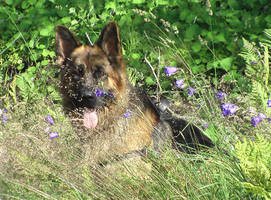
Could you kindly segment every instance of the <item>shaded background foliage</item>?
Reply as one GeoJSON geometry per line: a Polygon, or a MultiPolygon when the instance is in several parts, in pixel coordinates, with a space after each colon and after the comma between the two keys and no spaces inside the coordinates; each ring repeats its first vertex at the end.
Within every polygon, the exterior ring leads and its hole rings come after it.
{"type": "MultiPolygon", "coordinates": [[[[60,0],[27,0],[23,1],[17,0],[5,0],[0,2],[0,28],[1,32],[0,45],[1,67],[0,72],[1,82],[9,86],[9,89],[5,88],[1,90],[2,95],[8,91],[14,97],[15,85],[19,88],[24,99],[28,100],[32,98],[27,96],[28,92],[36,89],[41,96],[54,93],[55,89],[53,85],[49,87],[44,85],[57,73],[57,69],[50,67],[55,57],[54,48],[54,29],[56,25],[63,24],[67,26],[88,44],[85,33],[89,34],[92,41],[96,40],[99,32],[109,20],[116,20],[121,28],[124,50],[124,55],[129,54],[128,64],[140,72],[135,78],[144,81],[149,85],[155,85],[155,80],[147,66],[142,65],[143,55],[154,50],[161,42],[169,44],[171,40],[179,41],[179,44],[173,44],[178,51],[183,52],[185,58],[194,74],[204,73],[216,84],[221,76],[225,74],[229,79],[236,78],[242,89],[247,90],[247,85],[243,78],[245,62],[238,55],[243,44],[242,37],[252,42],[257,42],[264,29],[271,28],[271,2],[267,0],[236,1],[232,0],[225,1],[219,0],[188,0],[184,1],[174,0],[154,0],[150,1],[142,0],[117,0],[113,1],[105,0],[74,1],[60,0]],[[161,36],[165,36],[167,40],[161,40],[161,36]],[[140,38],[141,44],[135,38],[140,38]],[[44,78],[45,74],[49,75],[44,78]]],[[[162,87],[167,88],[169,84],[165,81],[162,87]]],[[[171,60],[168,65],[177,64],[171,60]]],[[[58,100],[57,94],[52,95],[58,100]]]]}

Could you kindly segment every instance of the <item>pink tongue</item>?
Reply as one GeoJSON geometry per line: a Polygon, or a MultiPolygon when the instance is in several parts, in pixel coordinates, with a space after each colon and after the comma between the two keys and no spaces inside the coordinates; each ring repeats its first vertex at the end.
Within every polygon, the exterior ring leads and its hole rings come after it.
{"type": "Polygon", "coordinates": [[[95,128],[97,126],[98,122],[98,117],[96,111],[94,110],[90,111],[92,110],[85,110],[85,112],[83,118],[84,126],[88,128],[95,128]]]}

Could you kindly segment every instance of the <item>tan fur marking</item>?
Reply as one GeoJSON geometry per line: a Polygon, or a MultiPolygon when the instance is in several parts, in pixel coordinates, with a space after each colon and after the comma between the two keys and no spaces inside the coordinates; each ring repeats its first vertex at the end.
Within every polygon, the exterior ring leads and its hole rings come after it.
{"type": "Polygon", "coordinates": [[[142,116],[139,116],[133,124],[128,131],[127,137],[127,146],[128,146],[130,150],[138,150],[147,146],[153,145],[152,142],[152,134],[154,130],[154,126],[158,123],[158,117],[154,111],[153,109],[149,108],[144,112],[146,113],[142,113],[142,116]]]}

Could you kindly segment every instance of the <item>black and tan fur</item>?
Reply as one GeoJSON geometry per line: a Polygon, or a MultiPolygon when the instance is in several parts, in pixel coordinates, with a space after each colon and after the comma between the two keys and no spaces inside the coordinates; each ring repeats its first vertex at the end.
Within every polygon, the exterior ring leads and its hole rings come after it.
{"type": "Polygon", "coordinates": [[[102,163],[109,159],[117,157],[125,157],[141,151],[147,148],[158,150],[165,144],[170,144],[174,134],[178,138],[174,130],[172,131],[170,125],[179,131],[187,125],[191,129],[187,122],[175,120],[175,124],[171,123],[172,119],[169,118],[164,120],[157,108],[153,104],[144,92],[131,86],[127,78],[126,67],[122,54],[119,28],[115,22],[110,22],[103,30],[97,42],[92,46],[83,46],[70,31],[65,26],[56,26],[56,51],[58,64],[61,68],[61,84],[60,89],[63,97],[64,109],[66,113],[70,116],[78,135],[82,138],[82,142],[88,162],[93,164],[102,163]],[[82,118],[86,110],[95,110],[98,117],[98,124],[93,128],[88,128],[84,127],[82,118]],[[101,98],[95,96],[95,90],[100,89],[106,92],[114,94],[114,98],[101,98]],[[130,116],[126,118],[123,115],[129,111],[130,116]],[[180,127],[175,125],[179,123],[180,127]]]}

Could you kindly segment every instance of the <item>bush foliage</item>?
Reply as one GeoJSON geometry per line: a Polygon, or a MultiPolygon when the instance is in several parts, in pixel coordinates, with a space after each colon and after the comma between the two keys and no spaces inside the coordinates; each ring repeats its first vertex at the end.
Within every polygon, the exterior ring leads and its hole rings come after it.
{"type": "Polygon", "coordinates": [[[243,142],[239,141],[236,145],[236,154],[240,162],[240,166],[244,173],[245,178],[241,183],[247,191],[255,196],[263,197],[266,199],[271,199],[271,167],[270,169],[271,163],[271,143],[263,138],[265,137],[258,135],[254,138],[246,139],[243,142]]]}
{"type": "MultiPolygon", "coordinates": [[[[146,66],[142,68],[142,55],[147,54],[153,62],[157,59],[150,52],[162,44],[168,47],[172,47],[174,51],[181,52],[194,74],[204,73],[212,78],[215,84],[220,76],[227,73],[229,77],[236,77],[241,87],[246,87],[243,80],[244,62],[237,56],[243,44],[242,38],[252,42],[257,42],[263,30],[270,27],[271,18],[269,14],[271,10],[271,6],[268,0],[252,1],[191,0],[182,1],[174,0],[133,0],[129,1],[121,0],[110,1],[106,0],[75,1],[59,0],[28,0],[24,1],[14,0],[6,0],[1,2],[0,11],[0,28],[1,32],[0,47],[0,54],[2,63],[0,73],[1,80],[5,83],[10,83],[18,72],[27,74],[18,77],[19,80],[15,82],[22,94],[23,99],[30,99],[24,93],[34,87],[41,87],[47,80],[35,81],[29,85],[22,85],[22,78],[28,82],[40,75],[48,72],[47,66],[53,61],[55,55],[54,50],[54,29],[56,25],[63,24],[69,27],[88,43],[84,33],[89,33],[91,39],[95,41],[98,36],[97,32],[110,20],[114,20],[118,22],[121,28],[124,44],[125,54],[129,53],[129,65],[142,72],[145,77],[138,75],[137,79],[144,79],[149,86],[156,84],[153,76],[146,66]],[[141,37],[141,43],[146,43],[151,45],[142,45],[134,38],[141,37]]],[[[39,91],[44,96],[55,90],[51,87],[50,91],[44,88],[39,91]]],[[[171,62],[165,60],[165,64],[177,64],[171,62]]],[[[165,82],[162,86],[166,88],[169,84],[165,82]]],[[[182,57],[178,53],[175,57],[182,57]]],[[[50,73],[55,73],[50,69],[50,73]]]]}

